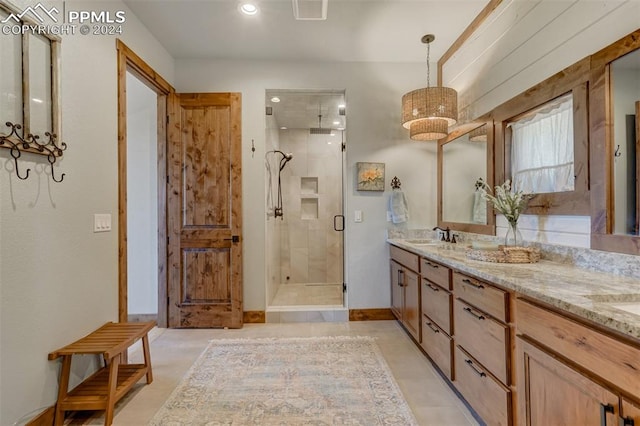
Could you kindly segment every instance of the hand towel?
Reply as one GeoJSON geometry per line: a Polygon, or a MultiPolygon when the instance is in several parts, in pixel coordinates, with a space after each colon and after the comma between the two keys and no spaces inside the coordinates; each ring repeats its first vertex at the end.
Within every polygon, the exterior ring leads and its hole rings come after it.
{"type": "Polygon", "coordinates": [[[399,189],[394,189],[391,194],[390,200],[390,204],[389,208],[391,212],[392,221],[394,224],[406,222],[409,217],[408,204],[405,196],[403,192],[399,189]]]}
{"type": "Polygon", "coordinates": [[[472,222],[486,224],[486,213],[487,215],[486,206],[486,200],[484,200],[480,191],[476,191],[474,194],[474,198],[472,216],[472,222]]]}

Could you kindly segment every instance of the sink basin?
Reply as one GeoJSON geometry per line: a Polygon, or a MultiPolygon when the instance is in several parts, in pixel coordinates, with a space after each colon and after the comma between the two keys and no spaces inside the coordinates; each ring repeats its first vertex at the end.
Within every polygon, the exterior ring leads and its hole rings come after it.
{"type": "Polygon", "coordinates": [[[605,304],[609,307],[629,313],[640,316],[640,294],[634,293],[636,294],[612,294],[590,295],[585,297],[595,302],[605,304]]]}

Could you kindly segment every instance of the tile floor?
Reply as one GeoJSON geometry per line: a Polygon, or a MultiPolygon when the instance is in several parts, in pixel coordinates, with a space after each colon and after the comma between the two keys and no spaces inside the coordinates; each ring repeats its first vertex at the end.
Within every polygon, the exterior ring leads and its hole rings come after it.
{"type": "MultiPolygon", "coordinates": [[[[419,424],[430,426],[465,426],[478,424],[467,409],[433,368],[428,360],[412,342],[396,321],[371,321],[367,322],[330,322],[283,324],[248,324],[238,330],[202,329],[157,329],[150,336],[154,382],[150,385],[138,384],[116,407],[114,426],[142,426],[148,423],[207,345],[210,339],[235,338],[285,337],[339,335],[375,336],[379,346],[419,424]]],[[[103,418],[99,412],[81,419],[77,419],[67,424],[82,425],[103,425],[103,418]]],[[[131,362],[138,362],[141,358],[140,350],[133,350],[131,362]]]]}
{"type": "Polygon", "coordinates": [[[318,306],[322,305],[335,306],[343,306],[343,293],[341,284],[281,284],[278,289],[274,297],[270,307],[287,306],[298,306],[311,305],[318,306]]]}

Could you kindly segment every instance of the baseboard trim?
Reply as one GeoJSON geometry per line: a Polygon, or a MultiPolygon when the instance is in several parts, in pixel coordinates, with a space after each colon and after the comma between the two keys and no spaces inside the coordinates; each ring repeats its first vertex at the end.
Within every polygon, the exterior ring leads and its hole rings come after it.
{"type": "Polygon", "coordinates": [[[246,323],[265,323],[266,321],[266,316],[265,311],[244,311],[243,314],[243,322],[246,323]]]}
{"type": "Polygon", "coordinates": [[[34,418],[25,424],[25,426],[51,426],[54,424],[55,410],[55,405],[46,409],[34,418]]]}
{"type": "Polygon", "coordinates": [[[349,309],[349,321],[365,321],[388,320],[394,320],[396,319],[392,312],[390,308],[375,308],[371,309],[349,309]]]}
{"type": "Polygon", "coordinates": [[[150,322],[152,321],[157,322],[158,315],[156,314],[132,314],[128,315],[128,322],[150,322]]]}

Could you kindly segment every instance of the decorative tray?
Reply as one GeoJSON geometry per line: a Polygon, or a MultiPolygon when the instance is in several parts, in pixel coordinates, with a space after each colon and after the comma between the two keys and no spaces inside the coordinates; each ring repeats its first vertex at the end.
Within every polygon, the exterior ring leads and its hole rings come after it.
{"type": "Polygon", "coordinates": [[[468,249],[466,254],[468,258],[481,261],[497,263],[537,263],[540,259],[540,251],[538,248],[530,247],[521,247],[517,246],[511,247],[500,245],[497,250],[468,249]]]}

